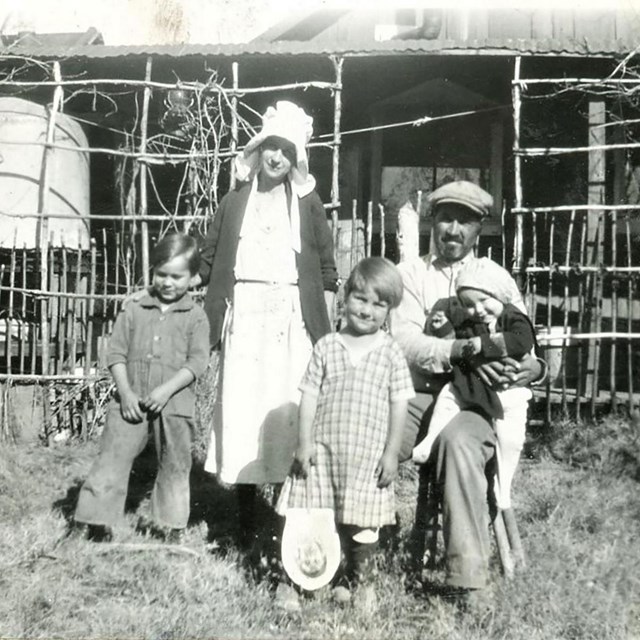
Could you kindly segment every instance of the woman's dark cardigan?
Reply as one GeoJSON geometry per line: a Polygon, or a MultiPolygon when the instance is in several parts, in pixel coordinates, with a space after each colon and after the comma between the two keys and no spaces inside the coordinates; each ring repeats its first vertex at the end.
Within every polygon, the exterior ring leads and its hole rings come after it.
{"type": "MultiPolygon", "coordinates": [[[[299,199],[301,252],[296,254],[296,262],[303,320],[313,343],[331,330],[324,297],[324,290],[337,292],[338,280],[333,251],[333,240],[322,203],[317,193],[313,191],[306,196],[299,199]]],[[[221,201],[214,220],[208,231],[201,253],[200,275],[203,284],[208,284],[204,307],[210,322],[212,347],[219,347],[227,301],[232,302],[235,281],[234,270],[240,232],[250,191],[250,183],[242,183],[234,190],[225,195],[221,201]]],[[[287,190],[288,198],[291,199],[291,191],[287,190]]]]}

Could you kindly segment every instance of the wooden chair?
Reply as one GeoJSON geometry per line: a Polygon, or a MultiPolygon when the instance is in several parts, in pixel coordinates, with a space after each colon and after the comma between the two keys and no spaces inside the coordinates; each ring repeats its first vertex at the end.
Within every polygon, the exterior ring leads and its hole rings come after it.
{"type": "MultiPolygon", "coordinates": [[[[526,559],[513,508],[501,510],[496,507],[492,525],[498,554],[505,577],[509,578],[513,576],[516,570],[526,568],[526,559]]],[[[436,569],[437,561],[437,533],[441,529],[440,522],[442,498],[439,484],[435,482],[429,482],[425,510],[425,551],[427,555],[426,568],[432,571],[436,569]]]]}

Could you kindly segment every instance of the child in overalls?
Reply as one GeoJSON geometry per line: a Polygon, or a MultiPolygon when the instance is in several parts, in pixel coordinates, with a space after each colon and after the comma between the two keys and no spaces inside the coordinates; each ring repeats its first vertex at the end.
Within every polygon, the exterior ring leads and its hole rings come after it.
{"type": "MultiPolygon", "coordinates": [[[[401,277],[395,266],[385,258],[371,257],[358,263],[345,284],[344,325],[339,332],[326,335],[318,341],[300,386],[301,392],[299,438],[294,463],[294,474],[285,481],[278,505],[278,513],[285,514],[288,507],[332,508],[346,558],[346,573],[350,585],[359,584],[357,602],[369,609],[376,608],[376,596],[371,581],[373,556],[377,548],[379,527],[396,522],[394,486],[408,403],[414,392],[407,364],[400,348],[382,328],[391,309],[400,303],[403,287],[401,277]]],[[[347,585],[334,588],[334,599],[347,603],[351,597],[347,585]]]]}
{"type": "Polygon", "coordinates": [[[116,320],[109,343],[107,363],[116,386],[116,395],[109,405],[99,454],[81,490],[74,518],[77,523],[88,525],[89,538],[96,540],[111,540],[114,526],[123,518],[129,478],[134,460],[144,449],[152,432],[154,436],[159,466],[151,498],[151,514],[154,525],[172,541],[178,541],[188,522],[190,507],[189,476],[192,462],[191,449],[193,436],[195,403],[194,382],[205,371],[209,357],[209,327],[206,315],[187,292],[199,265],[199,253],[195,239],[183,234],[171,234],[162,239],[153,250],[150,261],[153,271],[151,287],[127,297],[116,320]]]}
{"type": "MultiPolygon", "coordinates": [[[[473,410],[492,420],[497,438],[496,454],[497,468],[494,490],[497,506],[503,510],[511,507],[511,484],[525,439],[528,403],[532,396],[531,390],[525,387],[517,387],[501,390],[492,389],[482,381],[472,365],[475,359],[493,360],[508,357],[518,360],[537,347],[534,328],[525,313],[511,303],[516,286],[510,274],[503,268],[488,258],[482,258],[471,262],[459,272],[455,284],[459,304],[467,318],[455,328],[455,338],[468,340],[463,350],[464,360],[453,367],[453,379],[439,393],[426,437],[413,448],[412,460],[421,465],[429,458],[435,439],[456,414],[462,410],[473,410]]],[[[428,321],[431,335],[444,336],[443,332],[453,328],[457,314],[449,312],[450,318],[444,317],[442,309],[437,309],[428,321]]]]}

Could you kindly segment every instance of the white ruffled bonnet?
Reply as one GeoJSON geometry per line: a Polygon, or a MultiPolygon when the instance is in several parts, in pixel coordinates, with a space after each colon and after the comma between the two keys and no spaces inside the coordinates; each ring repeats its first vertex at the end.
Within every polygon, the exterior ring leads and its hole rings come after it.
{"type": "Polygon", "coordinates": [[[297,163],[290,171],[290,178],[299,196],[305,196],[315,188],[315,179],[309,173],[309,167],[306,147],[313,133],[313,118],[295,104],[289,101],[278,101],[275,106],[268,107],[262,118],[262,129],[248,143],[235,159],[236,177],[242,181],[247,181],[254,177],[258,167],[260,156],[260,146],[268,137],[277,136],[290,142],[295,146],[297,163]]]}

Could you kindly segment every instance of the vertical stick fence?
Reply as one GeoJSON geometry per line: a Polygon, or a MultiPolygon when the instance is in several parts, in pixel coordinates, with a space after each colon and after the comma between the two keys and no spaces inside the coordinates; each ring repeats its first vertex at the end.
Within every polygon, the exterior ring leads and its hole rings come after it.
{"type": "MultiPolygon", "coordinates": [[[[248,139],[253,129],[240,113],[247,96],[313,89],[329,92],[333,101],[333,137],[331,143],[314,145],[332,152],[331,201],[326,206],[336,238],[338,230],[343,58],[331,56],[332,80],[257,87],[240,87],[238,62],[232,65],[232,88],[227,88],[214,71],[206,80],[159,82],[153,80],[154,57],[147,56],[142,79],[63,77],[60,62],[36,65],[48,73],[40,80],[20,80],[12,76],[12,64],[29,64],[2,59],[6,73],[0,72],[0,94],[20,89],[28,99],[30,91],[54,90],[43,148],[38,210],[1,213],[2,220],[15,224],[36,218],[40,227],[37,247],[0,246],[0,295],[6,308],[4,340],[1,344],[0,384],[4,394],[13,384],[40,385],[44,395],[38,403],[44,413],[47,437],[69,428],[86,437],[101,401],[96,390],[107,390],[111,382],[103,366],[105,342],[120,304],[131,292],[149,284],[149,243],[167,229],[196,229],[203,234],[216,209],[200,202],[217,201],[218,176],[222,166],[228,167],[228,188],[236,181],[231,160],[240,147],[242,135],[248,139]],[[91,237],[88,249],[69,234],[54,241],[50,231],[50,221],[73,221],[73,213],[60,213],[50,207],[50,157],[57,150],[111,158],[120,194],[119,207],[91,212],[91,237]],[[104,98],[109,107],[130,112],[134,117],[131,129],[113,129],[112,146],[75,146],[60,141],[56,135],[57,115],[66,106],[65,114],[73,119],[75,101],[90,93],[104,98]],[[150,168],[162,168],[184,175],[174,202],[163,204],[163,184],[157,183],[150,168]],[[173,102],[169,93],[194,95],[185,101],[189,105],[196,103],[201,120],[198,131],[189,128],[195,120],[188,107],[173,102]],[[202,169],[213,165],[213,176],[203,178],[202,169]],[[189,146],[188,135],[198,142],[189,146]],[[64,90],[70,88],[66,103],[64,90]]],[[[8,404],[3,402],[2,411],[6,413],[8,404]]]]}
{"type": "MultiPolygon", "coordinates": [[[[21,91],[25,97],[41,97],[44,90],[53,91],[42,148],[37,211],[0,212],[0,224],[38,221],[38,243],[32,248],[17,242],[0,248],[0,295],[2,299],[4,338],[0,345],[0,382],[4,398],[15,384],[37,384],[43,392],[40,403],[48,435],[70,427],[88,435],[101,392],[110,385],[102,364],[105,342],[123,298],[149,282],[149,243],[169,229],[188,229],[196,235],[204,233],[215,214],[218,190],[233,185],[235,178],[231,160],[252,131],[244,101],[285,91],[323,91],[333,99],[331,142],[311,143],[321,153],[331,150],[331,200],[326,206],[337,252],[347,234],[348,268],[360,255],[387,254],[385,208],[377,202],[340,203],[343,91],[343,57],[329,56],[333,76],[328,80],[259,87],[241,87],[238,62],[232,62],[230,87],[210,69],[207,79],[159,81],[161,64],[149,55],[141,78],[64,77],[61,62],[36,65],[43,78],[26,80],[12,74],[14,59],[5,59],[0,70],[0,95],[21,91]],[[118,199],[106,209],[91,208],[91,244],[85,244],[70,233],[52,237],[52,222],[74,219],[75,214],[58,212],[52,207],[51,160],[56,151],[82,154],[111,161],[118,199]],[[82,146],[59,140],[57,124],[62,117],[78,118],[88,111],[86,96],[136,117],[119,126],[103,125],[103,132],[110,129],[110,143],[82,146]],[[172,91],[188,95],[183,105],[164,99],[172,91]]],[[[528,97],[537,80],[523,77],[521,57],[516,58],[512,83],[514,142],[514,206],[509,214],[515,230],[511,268],[526,291],[526,303],[535,322],[548,330],[539,339],[554,367],[544,391],[547,420],[555,403],[564,414],[588,412],[591,417],[602,404],[625,404],[632,410],[638,401],[633,379],[637,365],[640,307],[636,282],[640,268],[634,265],[634,224],[640,205],[599,201],[546,207],[530,206],[523,186],[528,165],[522,160],[568,153],[604,154],[610,146],[602,135],[592,145],[563,149],[527,146],[524,125],[528,97]],[[596,241],[600,249],[594,254],[589,250],[596,241]],[[612,247],[605,246],[605,238],[613,238],[612,247]]],[[[579,87],[581,79],[537,79],[540,84],[579,87]]],[[[7,402],[2,403],[0,436],[6,435],[7,402]]],[[[632,148],[637,142],[615,144],[617,149],[632,148]]]]}
{"type": "MultiPolygon", "coordinates": [[[[609,116],[605,100],[597,94],[604,86],[610,94],[618,81],[611,77],[599,81],[564,77],[542,78],[524,78],[519,57],[515,62],[512,86],[514,134],[514,180],[515,205],[511,211],[514,221],[513,271],[525,289],[527,307],[531,316],[541,329],[539,337],[550,369],[544,393],[538,392],[545,404],[545,418],[551,420],[553,406],[558,405],[562,415],[568,416],[571,403],[577,417],[595,418],[601,406],[615,410],[622,405],[632,412],[639,400],[634,388],[633,376],[640,326],[637,321],[640,302],[635,284],[640,273],[640,267],[633,265],[633,257],[640,249],[631,232],[632,221],[638,218],[640,203],[624,202],[625,194],[619,185],[614,191],[614,203],[607,201],[608,163],[614,153],[618,154],[612,170],[617,172],[613,179],[617,185],[624,184],[625,163],[620,160],[619,154],[639,146],[631,134],[615,136],[613,144],[605,134],[609,116]],[[589,140],[588,145],[538,147],[523,138],[523,122],[529,104],[536,106],[542,98],[536,93],[536,87],[544,87],[543,99],[548,103],[558,98],[557,109],[568,108],[559,98],[588,96],[589,112],[584,122],[585,139],[589,140]],[[535,184],[523,174],[534,170],[536,163],[568,155],[587,154],[587,170],[584,202],[551,206],[529,204],[538,194],[524,192],[523,184],[535,184]],[[621,283],[626,280],[625,297],[621,296],[621,283]]],[[[625,82],[640,85],[640,81],[626,78],[625,82]]],[[[620,101],[627,90],[620,88],[620,101]]]]}

